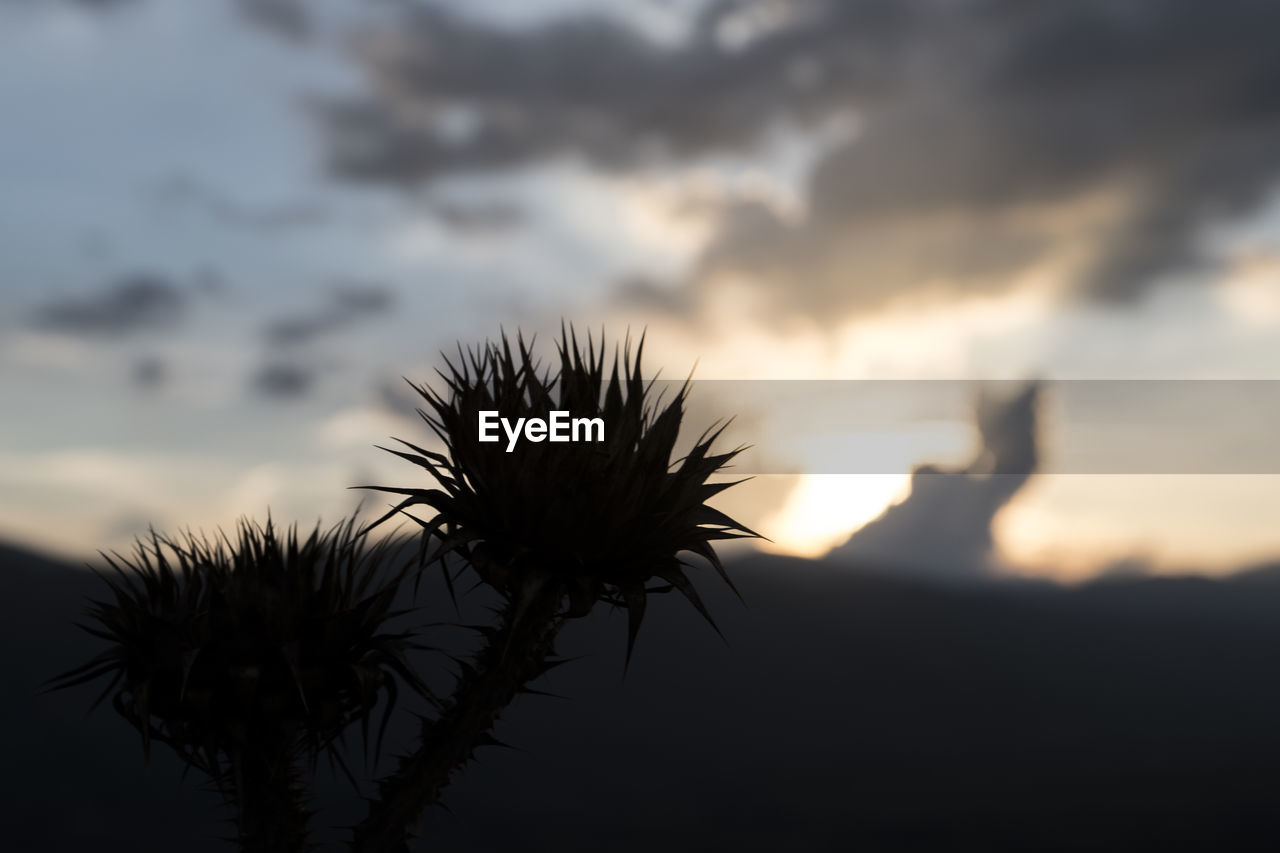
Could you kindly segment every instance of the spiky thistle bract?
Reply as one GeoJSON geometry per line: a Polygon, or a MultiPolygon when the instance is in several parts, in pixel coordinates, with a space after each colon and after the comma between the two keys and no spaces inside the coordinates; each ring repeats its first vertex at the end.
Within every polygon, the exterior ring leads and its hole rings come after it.
{"type": "Polygon", "coordinates": [[[504,333],[500,341],[460,353],[457,362],[446,360],[442,390],[410,383],[427,404],[421,414],[445,446],[440,454],[398,439],[408,450],[385,449],[427,471],[440,488],[366,486],[405,497],[384,518],[422,506],[435,511],[431,519],[416,519],[441,543],[436,552],[442,559],[456,553],[486,583],[511,599],[535,579],[557,586],[570,602],[569,615],[584,615],[597,600],[625,607],[629,614],[628,659],[643,617],[648,593],[676,589],[712,621],[686,571],[690,554],[704,558],[732,586],[712,542],[758,535],[706,502],[736,482],[708,482],[743,449],[711,452],[725,425],[709,427],[681,459],[673,458],[690,388],[688,380],[666,399],[654,393],[654,381],[641,378],[642,336],[633,354],[629,339],[608,365],[604,337],[580,343],[575,332],[563,329],[558,345],[558,371],[544,370],[521,335],[514,344],[504,333]],[[502,444],[478,441],[478,413],[497,410],[505,418],[546,418],[554,410],[605,422],[602,443],[524,443],[512,454],[502,444]]]}
{"type": "Polygon", "coordinates": [[[543,368],[521,335],[462,352],[440,372],[443,388],[412,385],[427,405],[419,412],[444,446],[443,454],[401,440],[406,450],[383,448],[423,469],[436,486],[365,486],[402,497],[375,525],[404,512],[423,526],[422,540],[452,585],[451,568],[469,571],[505,598],[498,625],[484,630],[486,645],[460,665],[456,686],[436,717],[423,719],[418,748],[399,757],[395,771],[381,780],[366,817],[355,829],[351,846],[360,853],[406,851],[419,819],[479,747],[496,742],[491,731],[506,707],[548,669],[558,664],[553,647],[560,628],[602,602],[628,610],[628,663],[650,593],[677,589],[715,626],[686,572],[688,555],[702,556],[729,582],[712,543],[758,535],[705,503],[734,482],[709,483],[740,451],[711,452],[724,426],[707,429],[684,457],[674,458],[690,385],[687,381],[665,401],[641,375],[642,337],[632,354],[629,340],[608,362],[604,338],[580,340],[564,328],[558,344],[558,371],[543,368]],[[604,440],[598,443],[524,443],[517,452],[478,439],[481,411],[492,411],[507,419],[548,418],[553,410],[604,422],[604,440]]]}
{"type": "Polygon", "coordinates": [[[306,815],[296,777],[299,761],[325,753],[347,770],[339,748],[345,729],[359,721],[368,754],[369,717],[380,700],[386,702],[377,739],[396,700],[399,682],[424,697],[430,694],[406,657],[418,645],[412,633],[387,627],[398,614],[392,604],[406,576],[406,566],[391,567],[387,545],[367,546],[352,520],[302,537],[294,526],[281,534],[270,520],[264,525],[242,520],[234,535],[165,537],[154,533],[138,542],[132,556],[105,555],[110,598],[92,603],[84,629],[109,645],[99,656],[51,681],[54,690],[110,677],[95,706],[111,695],[113,707],[139,731],[147,755],[154,740],[168,745],[186,762],[207,774],[239,814],[241,845],[246,849],[303,849],[306,815]]]}

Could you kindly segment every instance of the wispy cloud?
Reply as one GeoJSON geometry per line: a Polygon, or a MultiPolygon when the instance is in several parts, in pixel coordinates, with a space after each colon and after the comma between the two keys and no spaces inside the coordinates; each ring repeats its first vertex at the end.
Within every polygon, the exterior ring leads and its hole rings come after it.
{"type": "Polygon", "coordinates": [[[54,301],[39,309],[33,317],[35,327],[52,331],[91,335],[120,336],[143,330],[170,328],[184,316],[189,297],[184,290],[167,278],[151,273],[138,273],[118,278],[98,293],[54,301]]]}
{"type": "Polygon", "coordinates": [[[297,0],[236,0],[236,6],[243,20],[265,32],[288,41],[298,42],[307,40],[312,34],[313,26],[305,5],[297,0]]]}
{"type": "Polygon", "coordinates": [[[187,176],[174,176],[158,184],[153,191],[154,200],[173,208],[198,210],[220,225],[270,233],[309,228],[327,223],[330,218],[329,210],[314,200],[293,201],[273,205],[255,206],[243,203],[207,184],[187,176]]]}
{"type": "Polygon", "coordinates": [[[316,370],[299,363],[273,361],[262,366],[252,377],[252,385],[255,390],[266,397],[285,400],[303,397],[310,391],[316,380],[316,370]]]}
{"type": "Polygon", "coordinates": [[[334,290],[326,305],[313,312],[279,319],[269,325],[265,333],[269,343],[280,346],[305,344],[326,335],[340,331],[365,318],[385,313],[391,308],[394,302],[394,292],[380,286],[364,284],[346,284],[334,290]]]}

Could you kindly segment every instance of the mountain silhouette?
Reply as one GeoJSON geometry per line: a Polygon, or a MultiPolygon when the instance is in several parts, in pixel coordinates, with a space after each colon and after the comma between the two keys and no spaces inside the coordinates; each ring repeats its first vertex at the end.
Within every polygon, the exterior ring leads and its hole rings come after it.
{"type": "MultiPolygon", "coordinates": [[[[1275,776],[1280,757],[1280,685],[1273,676],[1280,653],[1280,569],[1265,566],[1232,578],[1115,579],[1069,589],[1045,583],[940,584],[850,569],[842,563],[751,555],[728,566],[748,605],[710,584],[705,598],[729,642],[724,644],[683,601],[656,600],[625,679],[625,614],[603,612],[563,632],[560,652],[587,657],[557,669],[538,687],[569,698],[522,697],[497,733],[518,750],[484,749],[445,799],[451,811],[428,812],[421,849],[526,850],[1086,850],[1270,849],[1280,827],[1275,776]]],[[[104,591],[93,575],[18,549],[0,549],[0,634],[11,692],[1,707],[6,789],[0,820],[6,850],[226,850],[217,802],[162,749],[145,769],[136,734],[106,707],[86,716],[92,688],[38,696],[39,682],[92,654],[96,641],[72,627],[86,596],[104,591]]],[[[315,825],[330,842],[361,815],[348,789],[322,766],[315,825]]],[[[428,574],[423,620],[456,618],[428,574]]],[[[412,740],[404,724],[387,735],[392,744],[412,740]]],[[[464,614],[480,605],[463,598],[464,614]]]]}

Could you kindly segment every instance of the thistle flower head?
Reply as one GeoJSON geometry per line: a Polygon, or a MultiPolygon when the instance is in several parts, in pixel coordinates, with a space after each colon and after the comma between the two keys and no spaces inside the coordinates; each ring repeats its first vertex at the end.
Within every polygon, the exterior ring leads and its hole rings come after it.
{"type": "Polygon", "coordinates": [[[325,752],[342,764],[336,745],[347,726],[358,720],[367,739],[369,717],[379,699],[386,699],[388,716],[397,696],[397,680],[425,697],[428,689],[410,667],[405,653],[418,646],[410,633],[389,631],[393,600],[406,572],[386,573],[386,545],[367,547],[351,521],[301,537],[294,527],[281,535],[270,520],[264,525],[242,520],[233,539],[220,532],[214,540],[189,533],[172,539],[156,534],[138,542],[132,556],[106,555],[110,599],[91,603],[89,623],[79,626],[108,643],[108,647],[91,661],[52,680],[52,690],[110,677],[95,706],[111,695],[114,708],[140,731],[147,755],[152,739],[170,745],[185,761],[209,774],[221,786],[228,780],[228,757],[268,745],[284,744],[284,760],[325,752]]]}
{"type": "Polygon", "coordinates": [[[419,412],[445,446],[442,454],[400,440],[407,450],[387,450],[429,472],[440,488],[365,487],[404,496],[385,517],[421,506],[434,511],[433,517],[416,519],[440,544],[437,556],[460,555],[485,583],[512,599],[530,582],[556,584],[570,600],[569,615],[582,615],[598,600],[627,608],[630,616],[630,639],[633,644],[649,592],[677,589],[711,620],[685,571],[688,554],[703,557],[729,582],[712,542],[758,535],[705,502],[734,482],[709,482],[742,448],[714,454],[711,447],[725,426],[708,428],[683,458],[673,458],[689,390],[688,381],[665,401],[641,375],[642,338],[633,353],[629,342],[606,364],[604,337],[581,344],[574,332],[563,330],[558,346],[558,370],[543,369],[521,336],[462,352],[441,371],[442,389],[412,385],[427,405],[419,412]],[[567,411],[572,418],[602,418],[604,439],[597,443],[527,442],[511,453],[504,444],[479,441],[478,422],[481,411],[497,411],[505,418],[548,418],[550,411],[567,411]]]}

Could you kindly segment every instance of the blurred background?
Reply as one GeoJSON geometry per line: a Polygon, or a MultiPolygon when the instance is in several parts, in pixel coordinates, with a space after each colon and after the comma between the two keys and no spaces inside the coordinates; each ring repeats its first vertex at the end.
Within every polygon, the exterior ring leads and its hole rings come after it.
{"type": "MultiPolygon", "coordinates": [[[[464,4],[274,0],[0,0],[0,537],[78,560],[147,529],[227,524],[243,513],[335,519],[358,499],[343,487],[399,471],[374,445],[391,435],[426,437],[403,377],[428,381],[444,352],[517,328],[549,344],[563,319],[619,337],[647,330],[650,369],[704,380],[957,379],[1280,379],[1280,63],[1268,45],[1280,15],[1262,3],[1123,2],[620,0],[478,0],[464,4]]],[[[1045,468],[974,519],[991,542],[982,571],[1075,580],[1113,571],[1224,573],[1280,553],[1276,480],[1245,467],[1222,473],[1172,465],[1158,476],[1045,468]]],[[[963,412],[911,433],[897,428],[893,470],[862,476],[823,472],[819,443],[736,490],[730,506],[786,554],[821,556],[910,490],[915,463],[962,465],[984,446],[975,422],[963,412]]],[[[716,397],[708,419],[739,413],[733,437],[769,451],[785,432],[770,421],[796,411],[716,397]]],[[[1052,387],[1040,395],[1039,459],[1055,459],[1052,387]]]]}
{"type": "MultiPolygon", "coordinates": [[[[687,607],[665,606],[622,681],[623,630],[604,616],[565,634],[564,653],[602,651],[550,685],[576,702],[523,701],[499,736],[530,751],[486,753],[427,827],[437,844],[463,850],[842,849],[1274,849],[1280,756],[1280,457],[1273,438],[1280,398],[1280,5],[1252,0],[616,0],[0,0],[0,635],[14,693],[0,707],[7,765],[0,832],[13,850],[217,849],[196,840],[225,832],[208,797],[163,755],[145,776],[132,732],[105,710],[85,720],[86,692],[32,698],[42,680],[95,652],[70,626],[98,581],[72,568],[147,531],[227,526],[241,515],[330,523],[357,506],[360,482],[401,482],[414,473],[373,444],[428,438],[404,378],[430,382],[445,353],[520,329],[548,353],[563,320],[619,340],[645,332],[648,370],[695,381],[690,427],[738,414],[727,440],[755,445],[720,506],[771,538],[730,565],[750,609],[709,583],[703,589],[731,644],[724,647],[687,607]]],[[[349,791],[323,782],[319,825],[354,820],[349,791]]]]}

